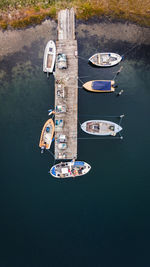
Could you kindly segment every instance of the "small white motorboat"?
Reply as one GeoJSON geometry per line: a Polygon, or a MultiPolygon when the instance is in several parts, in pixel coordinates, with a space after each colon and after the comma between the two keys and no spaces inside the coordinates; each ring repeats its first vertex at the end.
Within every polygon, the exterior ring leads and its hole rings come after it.
{"type": "Polygon", "coordinates": [[[69,178],[73,177],[74,178],[78,176],[81,176],[86,174],[90,171],[91,167],[90,165],[83,161],[72,161],[70,162],[62,162],[55,165],[50,169],[50,173],[53,177],[58,178],[69,178]]]}
{"type": "Polygon", "coordinates": [[[47,44],[45,48],[43,62],[43,71],[48,73],[52,73],[54,68],[56,57],[56,47],[54,41],[50,40],[47,44]]]}
{"type": "Polygon", "coordinates": [[[100,120],[89,120],[91,121],[87,121],[81,124],[81,129],[85,132],[89,134],[96,135],[106,136],[110,135],[114,136],[123,129],[122,128],[120,125],[119,125],[115,123],[110,121],[100,120]]]}
{"type": "Polygon", "coordinates": [[[102,67],[110,67],[115,65],[119,63],[122,59],[122,58],[119,54],[108,52],[104,52],[106,53],[97,53],[90,57],[89,60],[91,63],[97,66],[102,67]]]}

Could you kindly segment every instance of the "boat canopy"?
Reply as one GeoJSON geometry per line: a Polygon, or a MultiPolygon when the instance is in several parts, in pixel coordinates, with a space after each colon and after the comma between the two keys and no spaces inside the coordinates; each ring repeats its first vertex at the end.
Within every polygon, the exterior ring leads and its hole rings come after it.
{"type": "Polygon", "coordinates": [[[53,167],[52,169],[52,173],[55,177],[56,176],[55,167],[53,167]]]}
{"type": "Polygon", "coordinates": [[[84,162],[80,161],[75,161],[74,164],[74,166],[81,165],[79,166],[84,166],[84,162]]]}
{"type": "Polygon", "coordinates": [[[92,89],[97,90],[109,90],[107,91],[111,90],[111,81],[93,81],[92,84],[92,89]]]}

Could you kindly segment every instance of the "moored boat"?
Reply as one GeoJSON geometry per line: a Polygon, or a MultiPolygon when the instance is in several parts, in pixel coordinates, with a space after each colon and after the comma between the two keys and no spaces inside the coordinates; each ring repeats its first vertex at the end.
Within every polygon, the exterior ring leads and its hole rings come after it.
{"type": "Polygon", "coordinates": [[[70,162],[62,162],[55,165],[50,169],[50,173],[53,177],[58,178],[69,178],[73,177],[74,178],[78,176],[81,176],[86,174],[90,171],[91,167],[89,164],[83,161],[72,161],[70,162]]]}
{"type": "Polygon", "coordinates": [[[122,58],[119,54],[108,52],[104,52],[106,53],[97,53],[90,57],[89,60],[91,63],[97,66],[102,67],[110,67],[115,65],[119,63],[122,59],[122,58]]]}
{"type": "Polygon", "coordinates": [[[85,132],[89,134],[96,135],[100,135],[104,136],[104,135],[108,136],[109,135],[115,136],[116,134],[122,130],[122,127],[119,125],[115,123],[110,121],[100,120],[89,120],[91,121],[87,121],[81,124],[81,129],[85,132]]]}
{"type": "Polygon", "coordinates": [[[113,80],[91,80],[93,81],[89,81],[83,84],[83,86],[86,90],[94,92],[111,92],[115,91],[115,81],[113,80]]]}
{"type": "Polygon", "coordinates": [[[43,62],[43,71],[48,73],[52,73],[54,68],[56,56],[56,47],[54,41],[50,40],[47,44],[45,48],[43,62]]]}
{"type": "Polygon", "coordinates": [[[39,145],[39,146],[41,149],[41,153],[43,153],[45,149],[50,149],[51,144],[53,139],[55,126],[54,127],[54,123],[52,119],[48,119],[50,120],[47,120],[43,127],[41,134],[39,145]]]}

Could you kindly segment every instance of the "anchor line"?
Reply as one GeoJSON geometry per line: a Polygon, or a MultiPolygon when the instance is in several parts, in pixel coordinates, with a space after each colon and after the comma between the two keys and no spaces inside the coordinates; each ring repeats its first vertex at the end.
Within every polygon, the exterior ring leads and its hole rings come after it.
{"type": "Polygon", "coordinates": [[[135,48],[139,46],[139,45],[140,44],[136,45],[126,51],[122,56],[123,58],[124,56],[124,55],[128,53],[134,49],[135,48]]]}
{"type": "Polygon", "coordinates": [[[123,137],[119,131],[120,140],[121,139],[123,139],[123,137]]]}
{"type": "Polygon", "coordinates": [[[96,138],[88,137],[90,138],[86,137],[79,137],[76,139],[83,140],[91,140],[89,139],[94,140],[94,139],[97,140],[101,140],[99,139],[103,140],[116,139],[123,139],[120,137],[102,137],[96,138]]]}
{"type": "Polygon", "coordinates": [[[120,119],[119,126],[121,124],[122,120],[125,115],[123,113],[120,117],[120,119]]]}
{"type": "Polygon", "coordinates": [[[118,75],[119,75],[123,68],[123,66],[121,66],[113,78],[113,80],[115,80],[117,76],[118,75]]]}

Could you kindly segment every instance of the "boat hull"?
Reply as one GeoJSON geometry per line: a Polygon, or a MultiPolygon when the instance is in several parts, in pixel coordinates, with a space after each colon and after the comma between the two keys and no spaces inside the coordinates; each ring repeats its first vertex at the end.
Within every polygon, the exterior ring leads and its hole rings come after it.
{"type": "Polygon", "coordinates": [[[50,40],[47,44],[45,48],[43,62],[43,71],[48,73],[52,73],[54,68],[56,56],[56,47],[54,41],[50,40]]]}
{"type": "Polygon", "coordinates": [[[119,125],[115,123],[110,121],[100,120],[89,120],[91,121],[87,121],[81,124],[81,129],[85,132],[89,134],[103,136],[110,136],[108,135],[114,136],[123,129],[122,128],[120,125],[119,125]]]}
{"type": "Polygon", "coordinates": [[[83,84],[83,87],[87,90],[93,92],[100,93],[107,92],[111,92],[115,91],[114,85],[115,83],[115,81],[111,80],[94,80],[90,81],[89,81],[83,84]],[[93,82],[110,82],[111,84],[109,90],[107,88],[107,90],[104,88],[103,88],[100,90],[96,90],[92,88],[92,86],[93,82]]]}
{"type": "Polygon", "coordinates": [[[54,127],[54,123],[52,119],[48,119],[50,120],[47,120],[43,127],[41,134],[39,145],[40,148],[43,149],[50,149],[51,144],[53,139],[55,126],[54,127]]]}
{"type": "Polygon", "coordinates": [[[81,161],[74,161],[76,162],[70,161],[72,162],[66,162],[62,163],[62,162],[55,165],[50,169],[50,174],[54,177],[59,179],[74,178],[80,176],[82,176],[86,174],[90,171],[91,167],[88,163],[81,161]]]}
{"type": "Polygon", "coordinates": [[[107,52],[105,53],[97,53],[90,57],[89,60],[93,65],[100,67],[109,67],[117,65],[122,59],[123,58],[119,55],[115,53],[111,53],[107,52]]]}

